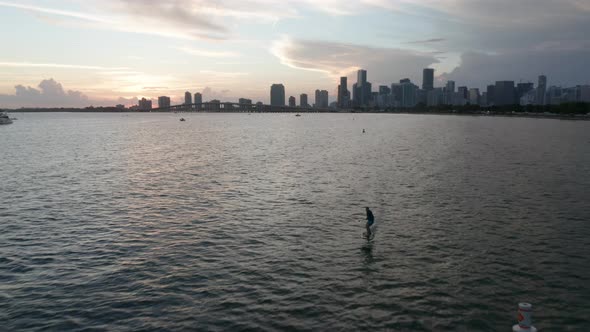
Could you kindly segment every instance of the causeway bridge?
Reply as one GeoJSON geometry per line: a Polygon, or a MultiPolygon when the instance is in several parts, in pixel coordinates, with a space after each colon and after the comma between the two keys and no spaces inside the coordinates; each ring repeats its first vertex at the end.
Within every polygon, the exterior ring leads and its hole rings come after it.
{"type": "Polygon", "coordinates": [[[165,107],[152,108],[151,111],[162,112],[170,111],[185,112],[248,112],[281,113],[300,113],[339,112],[335,109],[329,108],[301,107],[280,106],[264,104],[244,104],[229,102],[205,102],[203,103],[182,104],[165,107]]]}

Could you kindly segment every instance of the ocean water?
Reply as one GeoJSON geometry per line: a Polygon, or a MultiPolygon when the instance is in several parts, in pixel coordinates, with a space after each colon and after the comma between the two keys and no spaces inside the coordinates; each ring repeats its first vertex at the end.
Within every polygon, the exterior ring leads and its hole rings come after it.
{"type": "Polygon", "coordinates": [[[543,331],[590,331],[590,122],[491,117],[353,114],[183,114],[15,113],[16,123],[0,128],[0,331],[231,331],[250,330],[347,331],[370,330],[411,331],[510,331],[515,322],[518,302],[533,303],[535,325],[543,331]],[[378,231],[372,243],[362,239],[366,205],[375,213],[378,231]]]}

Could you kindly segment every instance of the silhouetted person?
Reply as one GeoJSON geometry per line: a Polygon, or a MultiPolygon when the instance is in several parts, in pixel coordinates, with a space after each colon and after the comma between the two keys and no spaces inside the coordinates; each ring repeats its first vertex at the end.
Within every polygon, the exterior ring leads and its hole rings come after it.
{"type": "Polygon", "coordinates": [[[372,212],[369,208],[370,207],[366,207],[367,221],[366,225],[367,233],[367,239],[369,239],[371,235],[371,231],[370,227],[373,225],[374,221],[374,216],[372,212]]]}
{"type": "Polygon", "coordinates": [[[362,132],[365,133],[365,129],[364,128],[362,132]]]}

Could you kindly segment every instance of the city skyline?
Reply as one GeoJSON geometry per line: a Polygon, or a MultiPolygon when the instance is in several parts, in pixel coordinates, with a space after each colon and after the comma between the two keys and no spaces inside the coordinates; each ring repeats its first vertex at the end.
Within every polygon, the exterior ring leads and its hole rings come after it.
{"type": "Polygon", "coordinates": [[[457,0],[453,1],[399,1],[369,0],[340,2],[334,1],[199,1],[181,0],[153,2],[126,0],[86,1],[30,1],[0,1],[1,24],[5,31],[14,31],[0,37],[6,47],[0,57],[0,108],[28,107],[134,105],[142,98],[156,100],[162,96],[170,96],[172,105],[183,103],[186,91],[199,92],[204,100],[218,99],[232,101],[245,97],[270,104],[268,88],[275,81],[284,84],[287,96],[307,95],[311,105],[317,89],[328,91],[330,102],[337,100],[340,76],[347,76],[349,100],[358,92],[361,100],[366,100],[365,90],[353,88],[360,68],[368,70],[372,91],[406,77],[422,87],[423,68],[434,68],[433,87],[445,87],[448,81],[484,92],[489,84],[503,80],[537,83],[538,75],[544,74],[549,78],[547,85],[573,86],[588,83],[589,72],[590,42],[583,32],[589,29],[590,4],[575,0],[553,1],[526,0],[516,3],[502,0],[493,2],[457,0]]]}

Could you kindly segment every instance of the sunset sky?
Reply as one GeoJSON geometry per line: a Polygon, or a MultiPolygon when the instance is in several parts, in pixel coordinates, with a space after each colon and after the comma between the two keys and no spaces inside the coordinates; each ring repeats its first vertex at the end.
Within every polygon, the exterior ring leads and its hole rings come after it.
{"type": "Polygon", "coordinates": [[[284,83],[287,96],[307,93],[312,97],[315,89],[327,89],[333,101],[339,76],[348,75],[353,83],[356,69],[365,68],[375,90],[381,84],[390,84],[407,77],[420,86],[422,67],[436,68],[436,86],[442,86],[447,79],[453,79],[460,85],[483,88],[495,80],[536,81],[538,74],[546,74],[550,85],[590,84],[590,0],[279,0],[21,0],[17,1],[0,1],[0,44],[0,109],[26,106],[73,106],[134,104],[137,97],[156,98],[163,94],[179,104],[185,91],[203,92],[205,100],[218,99],[233,101],[241,97],[268,102],[270,84],[284,83]]]}

